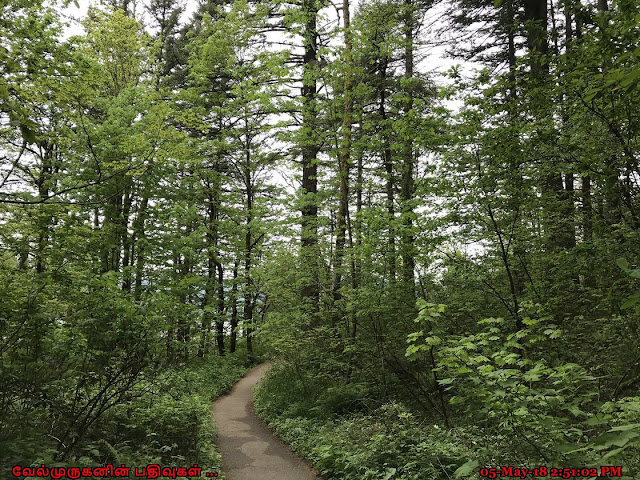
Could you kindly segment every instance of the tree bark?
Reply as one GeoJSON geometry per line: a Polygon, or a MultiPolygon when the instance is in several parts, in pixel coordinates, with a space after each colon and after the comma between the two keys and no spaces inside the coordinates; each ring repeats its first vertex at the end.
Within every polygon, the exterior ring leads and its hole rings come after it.
{"type": "Polygon", "coordinates": [[[532,55],[531,62],[531,70],[535,73],[544,71],[548,73],[548,65],[544,57],[548,52],[548,41],[547,37],[548,17],[547,0],[524,0],[524,18],[526,23],[527,45],[529,50],[532,55]]]}
{"type": "Polygon", "coordinates": [[[224,269],[222,264],[219,260],[216,264],[217,278],[217,311],[218,313],[216,317],[216,341],[219,355],[224,357],[225,353],[224,335],[225,311],[224,278],[224,269]]]}
{"type": "Polygon", "coordinates": [[[246,221],[244,261],[245,284],[244,299],[244,326],[247,344],[247,350],[250,361],[253,361],[253,333],[254,329],[253,324],[254,303],[253,280],[251,272],[253,257],[254,239],[252,225],[254,214],[253,208],[254,196],[251,167],[251,143],[248,130],[248,120],[245,119],[246,136],[245,141],[245,152],[244,179],[246,194],[246,221]]]}
{"type": "Polygon", "coordinates": [[[122,267],[123,279],[123,283],[122,287],[125,292],[130,293],[132,281],[131,274],[129,268],[133,258],[131,253],[134,246],[134,234],[130,236],[128,232],[129,222],[133,199],[132,186],[130,182],[128,182],[125,192],[123,204],[123,212],[121,218],[121,232],[122,239],[121,241],[123,253],[122,267]]]}
{"type": "Polygon", "coordinates": [[[301,194],[302,198],[301,213],[301,255],[303,264],[307,274],[301,290],[304,305],[311,317],[315,317],[318,311],[320,294],[319,283],[319,272],[318,229],[317,220],[318,214],[317,197],[317,177],[318,171],[317,158],[320,148],[316,133],[317,115],[317,78],[318,60],[317,56],[318,44],[317,22],[318,8],[315,0],[303,0],[302,5],[305,27],[303,36],[304,50],[303,59],[302,104],[302,177],[301,194]]]}
{"type": "MultiPolygon", "coordinates": [[[[413,209],[412,204],[414,193],[414,154],[413,150],[414,140],[408,132],[404,139],[402,158],[402,175],[400,197],[402,207],[403,227],[401,236],[403,264],[402,278],[406,288],[406,292],[409,296],[408,300],[411,304],[415,303],[415,284],[414,275],[415,271],[413,221],[413,209]]],[[[410,82],[414,75],[414,0],[405,0],[404,38],[405,42],[405,78],[408,83],[406,94],[405,113],[406,121],[411,121],[414,99],[413,86],[410,82]]],[[[408,127],[407,132],[412,131],[408,127]]]]}
{"type": "Polygon", "coordinates": [[[390,283],[395,285],[396,279],[396,235],[394,221],[395,223],[394,171],[388,120],[385,106],[387,94],[386,89],[384,84],[387,76],[388,56],[382,60],[380,71],[380,85],[378,94],[379,98],[379,113],[383,127],[383,152],[382,152],[385,174],[385,183],[386,205],[388,220],[387,260],[388,266],[388,274],[390,283]]]}
{"type": "Polygon", "coordinates": [[[142,200],[138,209],[138,213],[133,225],[134,231],[134,235],[136,239],[136,266],[134,296],[135,300],[140,300],[142,292],[142,286],[144,270],[145,256],[145,222],[147,214],[148,204],[149,199],[148,194],[144,194],[142,200]]]}
{"type": "Polygon", "coordinates": [[[234,265],[233,274],[233,280],[231,292],[231,305],[232,307],[230,325],[231,329],[230,340],[230,352],[233,353],[236,351],[237,338],[238,316],[238,270],[238,262],[236,261],[234,265]]]}
{"type": "Polygon", "coordinates": [[[343,275],[343,270],[342,266],[346,240],[346,227],[348,212],[349,186],[349,175],[351,156],[352,110],[353,106],[352,91],[351,52],[352,48],[350,30],[350,21],[349,0],[343,0],[344,41],[345,45],[345,68],[344,95],[342,129],[342,141],[338,152],[339,166],[338,174],[339,182],[339,203],[336,222],[336,236],[332,292],[334,304],[334,327],[340,316],[337,306],[341,298],[340,288],[343,275]]]}
{"type": "MultiPolygon", "coordinates": [[[[207,244],[208,259],[207,263],[208,279],[205,294],[208,299],[206,303],[209,307],[216,305],[215,323],[216,327],[216,342],[219,355],[225,356],[224,333],[224,316],[225,310],[223,276],[224,268],[218,257],[219,230],[218,226],[220,198],[220,182],[219,173],[215,172],[213,182],[207,186],[209,190],[207,194],[208,201],[207,244]],[[215,300],[216,292],[219,297],[215,300]]],[[[210,334],[212,315],[204,311],[204,322],[202,332],[204,344],[200,344],[204,354],[208,351],[208,344],[207,340],[210,334]]]]}

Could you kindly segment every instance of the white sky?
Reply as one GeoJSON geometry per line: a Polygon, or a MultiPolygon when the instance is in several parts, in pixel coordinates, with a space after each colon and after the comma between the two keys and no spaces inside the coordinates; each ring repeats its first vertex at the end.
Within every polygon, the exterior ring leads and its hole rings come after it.
{"type": "MultiPolygon", "coordinates": [[[[430,45],[428,41],[420,53],[426,56],[418,66],[418,70],[422,73],[433,72],[444,72],[459,62],[446,57],[445,46],[430,45]]],[[[98,4],[98,0],[77,0],[78,7],[75,6],[73,2],[63,11],[63,16],[70,25],[64,35],[69,36],[82,34],[82,28],[79,22],[86,14],[89,7],[98,4]]],[[[425,25],[424,30],[426,30],[427,36],[434,37],[434,34],[430,30],[435,27],[442,25],[441,17],[443,13],[444,6],[430,10],[425,19],[425,25]]],[[[197,8],[201,0],[182,0],[186,10],[181,17],[182,22],[186,22],[197,8]]],[[[360,0],[351,0],[352,17],[358,6],[360,0]]],[[[332,5],[323,10],[330,16],[335,17],[335,10],[332,5]]],[[[143,0],[138,0],[138,9],[143,10],[145,1],[143,0]]],[[[434,78],[437,83],[442,83],[442,79],[434,78]]],[[[139,11],[138,16],[145,12],[139,11]]]]}
{"type": "MultiPolygon", "coordinates": [[[[78,21],[84,18],[89,8],[98,4],[98,0],[77,0],[78,6],[76,7],[72,1],[67,8],[63,9],[63,15],[70,24],[69,29],[66,35],[70,36],[82,33],[82,28],[78,21]]],[[[185,12],[182,16],[182,22],[188,20],[199,4],[199,0],[183,0],[183,4],[185,5],[185,12]]],[[[139,5],[138,9],[142,10],[146,2],[138,0],[139,5]]],[[[135,12],[139,14],[141,12],[135,12]]]]}
{"type": "MultiPolygon", "coordinates": [[[[441,38],[437,39],[434,30],[442,25],[442,17],[445,7],[441,5],[436,8],[430,10],[425,17],[420,37],[426,37],[427,41],[420,48],[418,52],[422,59],[415,69],[421,73],[429,73],[431,78],[439,85],[444,85],[450,81],[441,74],[459,62],[446,57],[445,46],[435,44],[443,42],[441,38]],[[429,42],[431,38],[439,41],[429,42]]],[[[81,35],[83,31],[80,21],[85,17],[89,7],[99,4],[99,0],[78,0],[78,7],[72,2],[62,13],[69,25],[64,36],[81,35]]],[[[183,0],[185,10],[181,18],[182,23],[187,22],[200,3],[200,0],[183,0]]],[[[321,12],[332,22],[336,20],[337,13],[335,7],[343,2],[333,2],[321,12]]],[[[290,183],[293,179],[288,179],[286,174],[280,172],[276,176],[280,178],[277,183],[289,190],[293,189],[290,183]]],[[[144,19],[145,13],[144,8],[145,0],[138,0],[136,16],[144,19]]],[[[446,102],[447,107],[453,110],[458,110],[462,105],[461,101],[452,100],[446,102]]],[[[352,18],[361,0],[351,0],[352,18]]],[[[463,70],[468,73],[474,69],[473,65],[467,64],[463,70]]],[[[283,35],[281,32],[276,35],[283,35]]]]}

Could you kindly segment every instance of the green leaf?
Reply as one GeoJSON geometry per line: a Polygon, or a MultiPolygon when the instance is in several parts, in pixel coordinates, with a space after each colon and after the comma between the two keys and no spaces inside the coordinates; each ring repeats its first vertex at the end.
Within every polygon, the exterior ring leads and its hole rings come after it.
{"type": "Polygon", "coordinates": [[[629,265],[626,259],[622,257],[621,257],[616,260],[617,265],[623,270],[627,270],[629,266],[629,265]]]}
{"type": "Polygon", "coordinates": [[[628,309],[634,306],[640,302],[640,292],[637,293],[630,297],[622,304],[620,308],[623,310],[628,309]]]}
{"type": "Polygon", "coordinates": [[[622,425],[614,427],[609,430],[610,432],[619,431],[625,431],[640,428],[640,423],[636,423],[634,424],[630,424],[622,425]]]}
{"type": "Polygon", "coordinates": [[[602,425],[608,423],[609,420],[611,416],[609,415],[605,415],[603,416],[599,415],[595,415],[590,418],[584,422],[585,424],[589,426],[593,426],[602,425]]]}
{"type": "Polygon", "coordinates": [[[583,411],[578,407],[574,405],[570,405],[566,407],[568,411],[572,413],[573,415],[577,417],[580,416],[585,415],[585,412],[583,411]]]}
{"type": "Polygon", "coordinates": [[[32,130],[23,124],[22,125],[21,123],[20,128],[23,138],[26,143],[31,144],[36,143],[37,138],[36,137],[36,133],[32,130]]]}
{"type": "Polygon", "coordinates": [[[411,343],[417,341],[420,337],[424,335],[424,332],[422,331],[418,331],[420,332],[414,332],[408,335],[407,338],[407,343],[411,343]]]}
{"type": "Polygon", "coordinates": [[[443,379],[439,379],[438,382],[439,384],[444,385],[449,385],[453,383],[455,379],[451,378],[445,378],[443,379]]]}
{"type": "Polygon", "coordinates": [[[610,431],[601,435],[595,439],[594,444],[600,448],[598,449],[604,449],[613,446],[622,447],[626,445],[629,441],[640,436],[640,433],[630,430],[626,430],[628,431],[614,432],[610,431]]]}
{"type": "Polygon", "coordinates": [[[626,447],[622,447],[613,450],[604,455],[599,462],[599,463],[603,463],[604,461],[614,457],[620,453],[625,450],[626,447]]]}
{"type": "Polygon", "coordinates": [[[555,451],[566,454],[576,452],[582,450],[577,444],[571,443],[558,443],[553,447],[555,451]]]}
{"type": "Polygon", "coordinates": [[[456,479],[466,477],[473,473],[480,464],[475,460],[468,461],[457,469],[454,474],[456,479]]]}
{"type": "Polygon", "coordinates": [[[392,467],[387,467],[383,480],[388,480],[392,478],[395,474],[397,470],[396,468],[392,467]]]}

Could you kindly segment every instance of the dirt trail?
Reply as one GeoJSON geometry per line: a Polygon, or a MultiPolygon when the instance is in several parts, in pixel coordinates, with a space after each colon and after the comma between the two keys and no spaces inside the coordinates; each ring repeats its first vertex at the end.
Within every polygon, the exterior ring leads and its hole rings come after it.
{"type": "Polygon", "coordinates": [[[218,433],[218,440],[217,444],[222,455],[222,469],[228,480],[321,480],[300,458],[291,453],[291,449],[273,435],[269,429],[255,415],[252,404],[252,388],[269,368],[270,364],[264,363],[254,368],[235,385],[229,394],[216,400],[211,406],[218,433]]]}

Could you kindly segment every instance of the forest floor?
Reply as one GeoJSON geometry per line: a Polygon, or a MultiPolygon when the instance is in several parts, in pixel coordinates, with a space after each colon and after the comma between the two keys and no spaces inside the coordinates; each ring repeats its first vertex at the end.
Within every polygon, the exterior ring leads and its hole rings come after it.
{"type": "Polygon", "coordinates": [[[252,389],[259,381],[262,376],[270,367],[270,363],[263,363],[249,371],[233,388],[230,393],[216,400],[211,407],[218,434],[217,444],[222,457],[222,470],[228,480],[319,480],[319,476],[301,459],[292,452],[289,447],[277,438],[262,421],[257,418],[254,412],[252,402],[252,389]]]}

